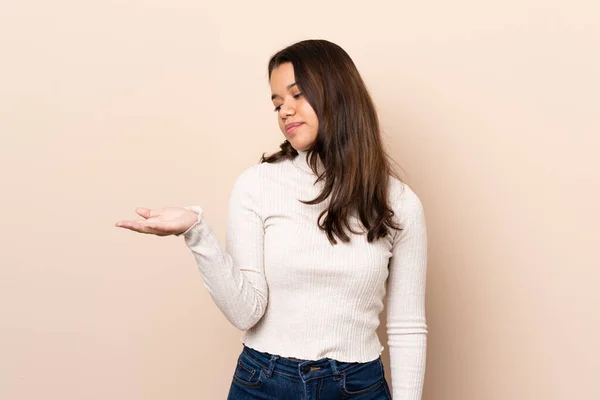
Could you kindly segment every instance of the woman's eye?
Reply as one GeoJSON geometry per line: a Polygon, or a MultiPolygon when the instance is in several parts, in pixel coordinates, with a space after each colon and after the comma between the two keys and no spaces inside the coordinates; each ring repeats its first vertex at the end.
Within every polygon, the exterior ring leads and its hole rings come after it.
{"type": "MultiPolygon", "coordinates": [[[[280,106],[276,106],[274,109],[275,112],[278,112],[282,106],[283,105],[278,105],[280,106]]],[[[296,99],[300,98],[303,94],[301,93],[299,93],[293,96],[296,99]]]]}

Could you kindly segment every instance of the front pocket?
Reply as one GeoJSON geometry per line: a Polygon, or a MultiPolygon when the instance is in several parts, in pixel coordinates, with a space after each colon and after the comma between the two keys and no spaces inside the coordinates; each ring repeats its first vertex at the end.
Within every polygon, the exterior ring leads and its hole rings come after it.
{"type": "Polygon", "coordinates": [[[349,369],[343,372],[343,378],[341,384],[341,389],[343,394],[349,397],[353,397],[365,394],[380,388],[384,382],[384,372],[378,359],[370,362],[360,364],[349,369]]]}
{"type": "Polygon", "coordinates": [[[262,383],[262,378],[261,369],[244,361],[240,357],[238,360],[236,369],[233,377],[233,381],[238,384],[245,387],[250,387],[254,388],[260,386],[262,383]]]}

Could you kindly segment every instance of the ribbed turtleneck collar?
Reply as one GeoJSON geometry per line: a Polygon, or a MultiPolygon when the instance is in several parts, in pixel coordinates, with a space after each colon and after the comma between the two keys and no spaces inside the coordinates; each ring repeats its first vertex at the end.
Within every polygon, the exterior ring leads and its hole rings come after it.
{"type": "MultiPolygon", "coordinates": [[[[313,175],[315,175],[310,166],[308,162],[308,152],[303,150],[296,150],[299,154],[293,160],[294,165],[295,165],[304,172],[313,175]]],[[[319,158],[317,167],[320,174],[324,170],[323,165],[319,158]]]]}

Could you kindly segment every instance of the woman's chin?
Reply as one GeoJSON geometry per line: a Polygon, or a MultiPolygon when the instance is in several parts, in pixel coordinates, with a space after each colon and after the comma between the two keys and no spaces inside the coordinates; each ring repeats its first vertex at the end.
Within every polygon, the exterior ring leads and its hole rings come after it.
{"type": "Polygon", "coordinates": [[[292,137],[294,138],[287,137],[287,139],[295,150],[300,151],[304,151],[308,149],[312,143],[312,142],[306,140],[302,140],[302,138],[298,137],[292,137]]]}

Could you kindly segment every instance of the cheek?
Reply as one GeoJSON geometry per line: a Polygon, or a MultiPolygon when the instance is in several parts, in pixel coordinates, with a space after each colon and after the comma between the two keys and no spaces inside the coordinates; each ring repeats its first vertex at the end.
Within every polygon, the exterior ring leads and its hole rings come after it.
{"type": "Polygon", "coordinates": [[[314,128],[316,129],[318,126],[318,119],[313,109],[307,101],[306,103],[304,103],[302,108],[303,120],[314,128]]]}
{"type": "Polygon", "coordinates": [[[318,119],[316,113],[312,112],[311,117],[311,123],[312,131],[316,134],[318,130],[319,124],[318,119]]]}

